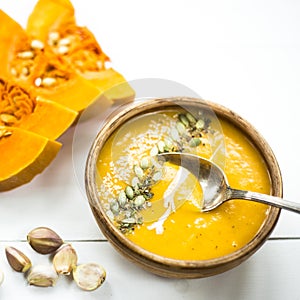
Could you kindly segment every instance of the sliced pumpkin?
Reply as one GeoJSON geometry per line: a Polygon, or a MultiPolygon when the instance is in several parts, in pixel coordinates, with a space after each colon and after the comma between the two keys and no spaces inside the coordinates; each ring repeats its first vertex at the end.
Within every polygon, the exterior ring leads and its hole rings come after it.
{"type": "Polygon", "coordinates": [[[76,73],[68,63],[58,56],[53,53],[51,49],[42,41],[38,39],[31,39],[23,29],[15,21],[2,11],[0,9],[0,41],[2,46],[0,52],[0,77],[9,78],[22,84],[26,84],[36,88],[38,94],[57,102],[79,112],[83,110],[95,100],[101,93],[98,88],[83,77],[76,73]]]}
{"type": "Polygon", "coordinates": [[[10,126],[22,128],[36,133],[53,140],[60,136],[73,123],[77,116],[77,112],[52,101],[44,99],[40,97],[36,97],[34,90],[27,89],[11,81],[7,81],[0,78],[0,125],[5,126],[10,126]]]}
{"type": "Polygon", "coordinates": [[[0,73],[1,77],[10,78],[24,82],[32,80],[32,71],[35,65],[39,63],[39,55],[40,49],[31,49],[30,41],[26,33],[22,27],[10,17],[1,10],[0,11],[0,40],[1,44],[0,55],[0,73]]]}
{"type": "Polygon", "coordinates": [[[34,177],[45,169],[50,163],[59,151],[61,144],[31,132],[18,128],[12,127],[0,126],[0,166],[1,164],[0,173],[0,191],[4,191],[9,190],[31,181],[34,177]]]}
{"type": "Polygon", "coordinates": [[[106,63],[110,59],[103,51],[92,33],[85,27],[81,27],[76,24],[74,13],[74,9],[69,1],[55,0],[39,0],[28,20],[27,27],[27,32],[31,38],[41,40],[49,46],[54,53],[70,66],[77,73],[89,81],[98,88],[101,93],[109,90],[106,96],[115,101],[133,99],[135,93],[123,76],[111,68],[107,68],[106,63]],[[43,22],[45,14],[47,17],[44,25],[43,22]]]}
{"type": "Polygon", "coordinates": [[[49,100],[38,97],[36,101],[36,105],[34,110],[32,114],[26,118],[24,120],[19,126],[19,128],[25,129],[36,133],[48,138],[48,139],[55,140],[71,126],[76,118],[78,114],[77,112],[68,108],[64,106],[49,100]]]}
{"type": "Polygon", "coordinates": [[[98,88],[72,70],[72,68],[65,61],[53,54],[51,50],[45,51],[43,60],[35,70],[34,75],[35,79],[33,84],[38,95],[42,96],[58,103],[78,112],[82,111],[93,102],[101,94],[98,88]]]}
{"type": "Polygon", "coordinates": [[[68,22],[74,23],[74,9],[71,2],[67,0],[58,0],[56,1],[39,1],[35,5],[33,13],[29,16],[27,24],[27,32],[29,32],[32,38],[38,39],[45,43],[47,42],[49,32],[54,32],[61,26],[67,25],[68,22]],[[47,2],[47,11],[45,14],[45,6],[46,2],[47,2]]]}

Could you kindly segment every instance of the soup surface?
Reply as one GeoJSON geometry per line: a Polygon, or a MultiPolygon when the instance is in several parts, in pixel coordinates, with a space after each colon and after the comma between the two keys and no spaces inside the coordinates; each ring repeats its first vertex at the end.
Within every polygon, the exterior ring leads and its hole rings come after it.
{"type": "Polygon", "coordinates": [[[105,209],[109,217],[128,238],[148,251],[170,258],[196,260],[216,258],[233,252],[247,244],[256,234],[265,220],[269,207],[263,204],[242,200],[230,200],[211,212],[200,213],[202,189],[193,176],[180,167],[165,163],[159,163],[155,159],[157,153],[179,151],[193,153],[213,160],[223,168],[231,187],[270,194],[270,183],[268,171],[261,156],[241,131],[224,119],[212,120],[201,112],[191,114],[183,111],[166,111],[147,114],[133,118],[113,134],[105,143],[99,155],[97,168],[99,173],[98,187],[100,203],[105,209]]]}

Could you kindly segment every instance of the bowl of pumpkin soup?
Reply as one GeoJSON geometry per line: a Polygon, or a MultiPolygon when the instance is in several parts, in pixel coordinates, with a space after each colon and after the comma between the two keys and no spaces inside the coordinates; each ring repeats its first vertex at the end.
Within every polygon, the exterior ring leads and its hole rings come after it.
{"type": "Polygon", "coordinates": [[[263,204],[244,200],[231,200],[209,212],[201,212],[202,187],[194,176],[185,169],[157,159],[159,153],[174,152],[185,152],[194,154],[211,160],[224,170],[230,185],[235,188],[268,194],[282,197],[282,182],[280,170],[274,154],[265,140],[250,123],[229,109],[218,104],[196,98],[180,97],[149,99],[126,104],[112,113],[101,128],[92,145],[87,160],[85,177],[87,194],[90,206],[100,229],[108,240],[123,256],[148,271],[161,276],[179,278],[198,278],[212,276],[226,271],[238,265],[255,253],[265,242],[275,227],[280,214],[280,209],[263,204]]]}

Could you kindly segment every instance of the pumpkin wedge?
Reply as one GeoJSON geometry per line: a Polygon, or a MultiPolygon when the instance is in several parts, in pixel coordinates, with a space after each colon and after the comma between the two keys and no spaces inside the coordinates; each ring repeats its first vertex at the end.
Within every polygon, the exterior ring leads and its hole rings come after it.
{"type": "Polygon", "coordinates": [[[53,52],[71,67],[77,73],[89,81],[103,93],[107,91],[106,97],[113,101],[123,101],[132,100],[135,94],[133,90],[122,75],[111,68],[106,68],[106,62],[110,61],[109,57],[104,53],[94,36],[86,27],[81,27],[77,25],[74,14],[74,9],[70,1],[56,0],[39,0],[36,5],[28,20],[27,27],[27,32],[31,38],[40,40],[49,46],[53,52]]]}
{"type": "Polygon", "coordinates": [[[0,41],[1,45],[0,52],[0,73],[1,77],[12,78],[16,81],[26,82],[30,83],[34,80],[32,72],[35,65],[38,65],[41,59],[40,54],[42,49],[38,48],[31,48],[31,42],[23,28],[9,16],[0,9],[0,41]]]}
{"type": "Polygon", "coordinates": [[[5,126],[10,126],[22,128],[39,134],[49,139],[55,140],[57,138],[71,126],[77,116],[77,112],[52,101],[44,99],[35,95],[35,91],[27,87],[22,86],[11,81],[8,81],[0,78],[0,125],[5,126]]]}
{"type": "Polygon", "coordinates": [[[31,132],[18,128],[12,127],[0,126],[0,174],[0,191],[4,191],[12,189],[30,181],[47,167],[56,155],[60,148],[61,144],[31,132]]]}
{"type": "Polygon", "coordinates": [[[95,100],[101,93],[98,88],[83,77],[75,72],[70,65],[52,52],[51,48],[46,45],[40,40],[30,38],[22,27],[0,9],[0,41],[1,45],[0,54],[0,76],[11,79],[20,83],[29,85],[36,88],[39,95],[57,102],[79,112],[83,110],[95,100]]]}

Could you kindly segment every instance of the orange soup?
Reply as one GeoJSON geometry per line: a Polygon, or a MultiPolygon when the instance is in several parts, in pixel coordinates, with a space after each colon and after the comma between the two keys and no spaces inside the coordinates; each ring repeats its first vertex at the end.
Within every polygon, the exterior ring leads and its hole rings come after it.
{"type": "Polygon", "coordinates": [[[242,132],[227,121],[222,119],[218,120],[218,127],[200,112],[194,115],[184,111],[165,111],[167,112],[150,113],[136,117],[129,121],[113,134],[106,142],[99,155],[97,168],[99,173],[99,198],[109,217],[124,234],[132,241],[146,250],[165,257],[186,260],[201,260],[215,258],[234,252],[252,240],[262,225],[268,213],[269,206],[244,200],[232,200],[225,203],[213,211],[202,213],[200,209],[202,191],[200,185],[188,175],[183,183],[175,185],[175,191],[166,195],[176,180],[180,168],[167,163],[162,166],[154,159],[158,153],[179,151],[193,153],[206,158],[216,160],[224,170],[231,187],[263,193],[270,194],[270,181],[268,171],[261,156],[242,132]],[[153,220],[147,218],[145,213],[155,209],[156,213],[153,220]]]}

